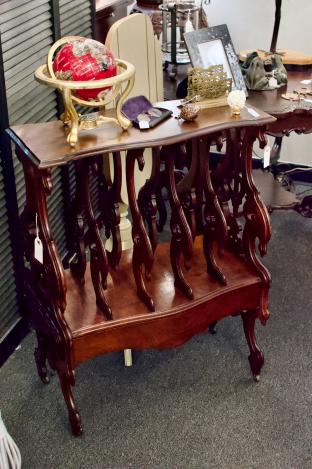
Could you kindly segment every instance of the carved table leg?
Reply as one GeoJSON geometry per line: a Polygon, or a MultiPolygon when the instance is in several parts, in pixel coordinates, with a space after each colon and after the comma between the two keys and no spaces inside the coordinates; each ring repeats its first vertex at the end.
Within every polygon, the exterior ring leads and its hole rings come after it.
{"type": "Polygon", "coordinates": [[[71,388],[74,383],[71,382],[71,380],[66,373],[59,372],[59,378],[64,399],[67,407],[69,419],[73,435],[76,436],[80,436],[82,433],[82,429],[81,418],[79,413],[76,408],[72,393],[71,388]]]}
{"type": "Polygon", "coordinates": [[[223,284],[226,284],[226,279],[216,261],[213,250],[213,245],[217,240],[220,247],[225,246],[227,239],[227,224],[217,196],[212,184],[209,163],[209,156],[211,141],[212,139],[200,138],[199,143],[199,150],[201,165],[201,174],[203,178],[203,188],[205,196],[204,215],[204,223],[203,244],[204,252],[207,264],[207,272],[223,284]]]}
{"type": "Polygon", "coordinates": [[[38,374],[41,380],[44,384],[48,384],[50,380],[48,374],[46,361],[47,361],[48,348],[46,342],[47,340],[40,332],[36,331],[38,347],[35,350],[34,355],[37,368],[38,374]]]}
{"type": "Polygon", "coordinates": [[[108,262],[104,245],[101,236],[98,225],[93,212],[90,193],[89,164],[87,160],[81,160],[76,162],[80,177],[81,187],[77,190],[81,190],[82,194],[85,213],[88,226],[88,232],[87,241],[90,246],[91,259],[90,260],[90,267],[92,280],[96,297],[96,303],[109,320],[112,317],[112,313],[105,296],[104,289],[106,290],[108,270],[108,262]]]}
{"type": "Polygon", "coordinates": [[[138,296],[149,309],[151,311],[155,311],[155,306],[154,301],[147,291],[143,275],[143,268],[145,271],[145,276],[148,281],[150,278],[152,265],[154,259],[152,246],[144,225],[143,219],[139,209],[136,197],[134,181],[134,170],[135,162],[137,159],[139,168],[142,172],[144,165],[143,148],[139,150],[129,150],[127,154],[126,165],[126,172],[127,188],[130,208],[133,220],[132,233],[133,241],[134,245],[132,262],[133,266],[133,271],[136,283],[138,296]]]}
{"type": "Polygon", "coordinates": [[[243,323],[244,331],[249,348],[250,354],[248,358],[249,360],[251,371],[256,382],[260,380],[260,372],[262,367],[264,363],[264,357],[262,352],[258,346],[256,342],[255,329],[255,322],[258,316],[258,310],[251,310],[241,314],[242,319],[243,323]]]}
{"type": "Polygon", "coordinates": [[[172,238],[170,246],[170,258],[175,280],[175,286],[181,290],[189,299],[193,299],[193,291],[190,285],[185,278],[180,264],[182,255],[184,256],[185,266],[188,270],[189,267],[193,249],[193,239],[191,230],[187,221],[178,196],[176,187],[174,171],[175,145],[166,147],[165,152],[165,169],[167,177],[167,185],[168,193],[171,209],[171,218],[170,223],[172,234],[172,238]]]}
{"type": "Polygon", "coordinates": [[[24,170],[26,185],[26,204],[23,216],[28,221],[24,224],[25,234],[25,254],[30,266],[25,268],[25,303],[29,312],[31,322],[36,331],[38,340],[38,349],[34,352],[39,375],[44,382],[48,381],[46,365],[47,358],[52,369],[56,370],[59,376],[65,401],[68,408],[71,425],[75,434],[81,434],[80,416],[76,409],[70,387],[74,384],[74,372],[71,357],[72,335],[64,316],[66,305],[66,287],[64,271],[51,234],[49,223],[46,196],[52,193],[52,169],[37,170],[30,162],[24,160],[24,170]],[[37,232],[42,244],[42,262],[35,257],[34,250],[34,238],[37,232]],[[37,223],[35,222],[37,214],[37,223]],[[36,223],[37,227],[34,233],[36,223]]]}

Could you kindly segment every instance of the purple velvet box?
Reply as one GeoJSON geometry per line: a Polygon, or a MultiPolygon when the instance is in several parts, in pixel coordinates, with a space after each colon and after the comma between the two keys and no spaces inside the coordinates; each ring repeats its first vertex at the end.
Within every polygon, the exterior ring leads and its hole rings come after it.
{"type": "Polygon", "coordinates": [[[152,104],[145,96],[141,95],[129,99],[122,105],[121,112],[132,122],[135,127],[139,128],[139,122],[137,119],[138,115],[147,113],[151,108],[161,111],[161,115],[156,117],[151,115],[149,122],[149,128],[153,128],[161,122],[166,119],[172,115],[172,111],[162,108],[153,106],[152,104]]]}

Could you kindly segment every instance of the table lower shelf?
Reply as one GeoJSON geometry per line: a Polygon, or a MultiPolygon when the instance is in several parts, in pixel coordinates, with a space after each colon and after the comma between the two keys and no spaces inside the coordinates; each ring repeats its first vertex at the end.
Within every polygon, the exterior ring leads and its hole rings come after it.
{"type": "Polygon", "coordinates": [[[258,307],[263,286],[261,280],[243,261],[227,251],[217,256],[217,260],[227,279],[227,285],[221,285],[206,272],[205,260],[202,253],[201,238],[198,238],[195,243],[191,269],[185,274],[193,289],[195,299],[189,300],[174,287],[174,281],[170,266],[169,243],[161,244],[157,247],[151,281],[146,284],[150,293],[155,300],[156,312],[149,312],[137,296],[132,270],[132,251],[124,251],[119,270],[109,274],[106,296],[113,313],[113,319],[108,321],[96,305],[89,267],[87,268],[84,286],[72,277],[70,271],[65,271],[68,289],[65,317],[73,336],[72,358],[74,366],[86,360],[101,354],[131,348],[135,349],[154,348],[169,348],[182,344],[194,335],[207,329],[210,324],[229,315],[258,307]]]}

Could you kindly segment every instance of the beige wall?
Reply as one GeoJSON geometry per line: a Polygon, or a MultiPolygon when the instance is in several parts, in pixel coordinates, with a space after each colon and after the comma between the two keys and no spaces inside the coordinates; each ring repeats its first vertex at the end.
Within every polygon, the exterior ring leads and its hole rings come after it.
{"type": "MultiPolygon", "coordinates": [[[[227,23],[236,51],[255,48],[268,49],[270,45],[274,21],[275,0],[211,0],[210,4],[205,6],[205,8],[210,26],[227,23]]],[[[312,0],[282,0],[282,17],[278,42],[278,47],[298,50],[312,55],[312,0]]],[[[299,136],[292,134],[290,138],[284,138],[283,150],[281,159],[285,161],[312,165],[312,135],[299,136]]]]}

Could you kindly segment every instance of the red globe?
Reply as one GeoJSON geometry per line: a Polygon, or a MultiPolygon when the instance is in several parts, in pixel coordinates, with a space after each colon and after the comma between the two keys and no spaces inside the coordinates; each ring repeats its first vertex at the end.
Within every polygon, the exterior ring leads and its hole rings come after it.
{"type": "MultiPolygon", "coordinates": [[[[85,81],[99,80],[117,75],[117,68],[113,54],[104,45],[97,41],[87,38],[83,38],[64,44],[57,52],[53,61],[53,68],[56,78],[62,80],[85,81]]],[[[75,90],[74,94],[81,99],[88,101],[95,100],[100,92],[110,87],[106,87],[89,90],[75,90]]]]}

